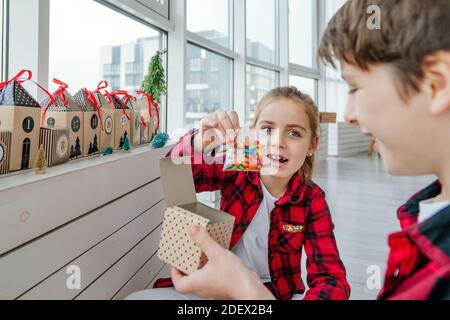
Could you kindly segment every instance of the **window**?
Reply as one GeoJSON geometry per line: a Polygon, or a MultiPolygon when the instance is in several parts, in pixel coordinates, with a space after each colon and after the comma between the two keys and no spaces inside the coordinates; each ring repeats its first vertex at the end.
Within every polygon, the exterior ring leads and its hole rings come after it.
{"type": "Polygon", "coordinates": [[[231,87],[232,65],[232,60],[195,45],[189,43],[187,47],[187,58],[186,65],[190,68],[187,70],[186,91],[186,105],[184,123],[186,129],[197,127],[202,118],[206,115],[219,109],[230,110],[232,103],[231,104],[232,91],[231,87]]]}
{"type": "Polygon", "coordinates": [[[7,76],[4,69],[5,67],[5,62],[4,41],[4,13],[4,1],[0,0],[0,81],[5,81],[7,76]]]}
{"type": "Polygon", "coordinates": [[[277,64],[276,47],[277,40],[276,33],[276,22],[277,24],[275,1],[273,0],[246,0],[246,10],[247,46],[247,55],[253,58],[274,64],[277,64]]]}
{"type": "Polygon", "coordinates": [[[143,24],[92,0],[50,0],[50,26],[49,71],[50,79],[56,77],[69,84],[69,90],[73,93],[84,87],[95,88],[100,80],[106,80],[110,83],[111,89],[121,89],[133,91],[139,88],[147,72],[150,60],[157,50],[165,49],[163,45],[163,33],[155,29],[143,24]]]}
{"type": "Polygon", "coordinates": [[[290,85],[295,87],[303,93],[308,94],[317,104],[317,89],[316,91],[317,80],[298,76],[294,76],[290,75],[289,80],[290,85]]]}
{"type": "Polygon", "coordinates": [[[228,48],[231,47],[230,26],[230,4],[229,0],[187,0],[187,30],[197,34],[214,42],[228,48]]]}
{"type": "MultiPolygon", "coordinates": [[[[335,70],[327,66],[326,71],[326,103],[327,101],[326,110],[329,112],[337,112],[337,122],[344,122],[344,115],[347,101],[348,97],[348,86],[344,80],[342,80],[340,70],[335,70]]],[[[329,21],[332,17],[346,1],[344,0],[337,0],[335,1],[327,1],[325,6],[326,12],[326,21],[329,21]]]]}
{"type": "Polygon", "coordinates": [[[276,87],[277,88],[279,75],[278,72],[251,65],[247,65],[247,100],[246,121],[247,125],[251,124],[254,118],[257,104],[264,96],[267,92],[276,87]]]}
{"type": "Polygon", "coordinates": [[[314,42],[316,38],[313,34],[315,30],[312,23],[317,23],[316,6],[315,7],[316,0],[289,0],[289,50],[290,62],[296,64],[313,68],[315,64],[315,47],[314,42]]]}

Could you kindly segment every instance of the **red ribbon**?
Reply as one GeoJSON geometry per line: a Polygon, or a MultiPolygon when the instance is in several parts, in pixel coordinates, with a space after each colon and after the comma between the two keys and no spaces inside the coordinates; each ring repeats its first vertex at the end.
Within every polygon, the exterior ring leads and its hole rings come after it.
{"type": "Polygon", "coordinates": [[[112,110],[115,110],[115,108],[112,100],[110,96],[109,97],[109,93],[106,89],[109,85],[107,81],[104,80],[99,83],[95,92],[96,92],[102,95],[101,90],[104,90],[105,92],[104,96],[108,98],[112,110]]]}
{"type": "Polygon", "coordinates": [[[144,118],[142,117],[144,116],[140,116],[139,118],[141,123],[144,127],[145,128],[147,128],[147,125],[144,118]]]}
{"type": "Polygon", "coordinates": [[[121,107],[123,112],[126,116],[129,121],[130,119],[130,117],[125,110],[126,108],[124,104],[118,96],[120,95],[124,95],[128,96],[129,95],[127,91],[121,90],[117,90],[110,93],[106,93],[105,96],[107,96],[112,104],[112,97],[113,97],[117,100],[121,107]]]}
{"type": "Polygon", "coordinates": [[[56,98],[59,98],[65,107],[67,107],[69,103],[69,97],[67,96],[66,89],[68,88],[68,84],[65,83],[55,78],[51,81],[56,84],[60,87],[53,93],[52,97],[47,103],[43,110],[41,112],[41,117],[42,121],[41,125],[43,126],[45,115],[48,109],[52,103],[57,107],[56,98]]]}
{"type": "Polygon", "coordinates": [[[151,95],[145,92],[141,91],[137,91],[136,93],[140,95],[142,95],[146,97],[148,102],[148,109],[150,117],[151,118],[153,117],[152,112],[152,107],[154,104],[156,112],[157,113],[158,123],[156,131],[158,131],[160,127],[159,104],[158,106],[158,104],[152,97],[151,95]]]}
{"type": "Polygon", "coordinates": [[[96,108],[98,115],[99,118],[101,123],[101,128],[103,132],[104,130],[103,122],[102,120],[101,111],[97,101],[95,98],[95,97],[92,92],[91,92],[85,88],[84,89],[84,90],[86,94],[88,101],[96,108]]]}
{"type": "Polygon", "coordinates": [[[11,83],[15,81],[16,81],[20,84],[24,83],[26,81],[30,81],[35,84],[43,91],[49,96],[50,100],[56,104],[56,102],[51,94],[44,88],[36,82],[32,80],[32,71],[28,70],[21,70],[18,74],[11,79],[5,82],[0,83],[0,90],[4,88],[11,83]],[[21,78],[26,72],[28,75],[26,78],[22,79],[21,78]]]}

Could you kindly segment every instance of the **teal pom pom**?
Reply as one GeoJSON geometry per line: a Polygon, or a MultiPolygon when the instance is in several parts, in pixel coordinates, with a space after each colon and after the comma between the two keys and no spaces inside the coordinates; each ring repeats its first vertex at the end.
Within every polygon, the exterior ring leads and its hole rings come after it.
{"type": "Polygon", "coordinates": [[[131,147],[128,137],[125,137],[125,139],[122,147],[122,151],[127,152],[131,152],[131,147]]]}
{"type": "Polygon", "coordinates": [[[110,147],[105,148],[102,152],[102,155],[105,156],[113,154],[113,149],[110,147]]]}
{"type": "Polygon", "coordinates": [[[167,143],[169,139],[169,135],[166,133],[159,133],[153,138],[152,143],[152,147],[155,148],[160,148],[164,147],[167,143]]]}

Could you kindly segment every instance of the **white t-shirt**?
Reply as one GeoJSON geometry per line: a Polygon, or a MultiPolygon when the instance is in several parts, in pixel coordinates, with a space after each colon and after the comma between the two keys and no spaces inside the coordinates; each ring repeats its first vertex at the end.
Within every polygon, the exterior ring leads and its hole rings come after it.
{"type": "Polygon", "coordinates": [[[242,237],[232,250],[237,255],[238,255],[247,267],[258,274],[262,282],[271,282],[270,272],[268,266],[268,236],[270,229],[270,214],[275,207],[275,203],[278,199],[272,196],[261,181],[261,185],[263,193],[263,199],[259,208],[258,209],[254,218],[244,233],[242,237]]]}
{"type": "MultiPolygon", "coordinates": [[[[263,193],[263,199],[254,218],[244,233],[242,237],[232,250],[237,256],[239,256],[247,267],[258,274],[262,283],[271,282],[268,257],[268,238],[270,230],[270,215],[275,207],[275,202],[279,200],[273,196],[261,181],[261,185],[263,193]]],[[[292,298],[292,300],[301,300],[304,296],[296,293],[292,298]]]]}
{"type": "Polygon", "coordinates": [[[428,199],[430,200],[421,201],[419,204],[419,213],[418,222],[421,223],[429,219],[443,209],[450,205],[450,201],[439,202],[435,202],[435,199],[428,199]]]}

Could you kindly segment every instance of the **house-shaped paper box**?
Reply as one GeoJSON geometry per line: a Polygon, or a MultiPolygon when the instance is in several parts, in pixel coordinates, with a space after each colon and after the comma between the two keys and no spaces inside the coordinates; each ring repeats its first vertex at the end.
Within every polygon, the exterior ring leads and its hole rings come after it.
{"type": "Polygon", "coordinates": [[[124,104],[118,97],[113,94],[112,93],[109,97],[115,109],[113,121],[114,123],[114,145],[113,149],[117,150],[121,149],[125,141],[125,138],[131,139],[130,138],[131,127],[130,122],[133,112],[129,107],[124,104]]]}
{"type": "Polygon", "coordinates": [[[141,142],[141,127],[142,125],[140,117],[140,112],[138,109],[138,105],[137,105],[134,97],[129,96],[125,96],[122,100],[122,101],[127,107],[131,112],[129,112],[130,118],[130,143],[133,147],[137,146],[142,143],[141,142]]]}
{"type": "Polygon", "coordinates": [[[0,93],[0,131],[7,132],[11,132],[11,145],[9,151],[9,171],[14,171],[31,168],[38,151],[39,145],[40,111],[41,111],[39,103],[31,96],[19,82],[14,80],[4,87],[0,93]]]}
{"type": "Polygon", "coordinates": [[[144,119],[144,121],[150,123],[149,127],[150,143],[156,134],[160,132],[160,118],[159,107],[157,103],[148,95],[143,95],[136,101],[136,108],[140,111],[141,115],[144,119]]]}
{"type": "Polygon", "coordinates": [[[50,128],[67,129],[69,130],[69,159],[72,160],[80,158],[84,155],[82,152],[84,144],[84,131],[83,112],[80,105],[68,91],[60,88],[58,94],[53,94],[56,102],[56,105],[48,99],[44,100],[41,106],[45,109],[49,103],[47,111],[45,111],[44,118],[42,122],[42,127],[50,128]]]}
{"type": "Polygon", "coordinates": [[[102,124],[101,123],[99,115],[99,107],[97,102],[93,94],[85,89],[80,89],[74,96],[74,97],[80,105],[83,111],[84,132],[83,136],[84,140],[84,146],[82,152],[83,157],[94,155],[100,153],[100,137],[102,124]]]}
{"type": "Polygon", "coordinates": [[[115,114],[123,111],[116,110],[110,103],[106,97],[97,90],[92,92],[96,100],[101,111],[101,120],[103,123],[100,133],[100,152],[103,152],[107,148],[114,149],[114,143],[115,131],[114,122],[115,114]]]}
{"type": "Polygon", "coordinates": [[[197,201],[191,166],[189,157],[176,159],[168,158],[160,159],[161,176],[165,198],[166,207],[157,256],[163,261],[178,269],[186,274],[190,274],[204,265],[207,261],[206,257],[191,239],[188,233],[189,228],[194,225],[200,225],[204,227],[215,241],[219,243],[224,248],[228,249],[230,244],[235,218],[227,213],[212,208],[197,201]]]}

